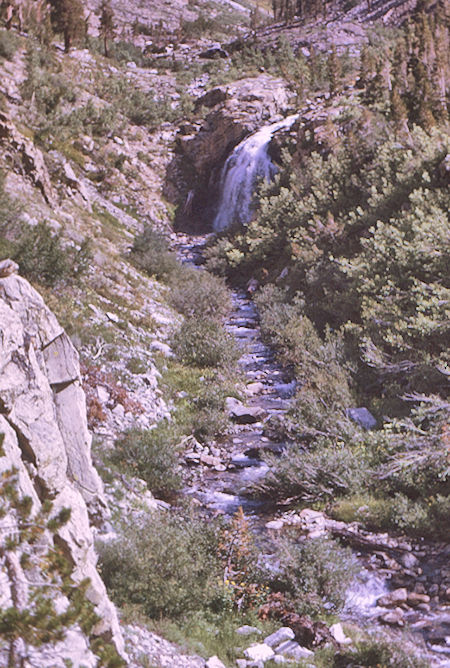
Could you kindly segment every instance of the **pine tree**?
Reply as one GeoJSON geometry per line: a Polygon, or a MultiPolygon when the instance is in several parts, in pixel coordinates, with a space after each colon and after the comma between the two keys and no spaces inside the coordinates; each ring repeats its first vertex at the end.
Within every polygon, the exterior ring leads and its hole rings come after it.
{"type": "Polygon", "coordinates": [[[81,0],[50,0],[50,13],[52,25],[55,31],[63,34],[64,38],[65,53],[69,52],[73,42],[83,36],[85,32],[84,12],[81,0]]]}
{"type": "Polygon", "coordinates": [[[116,27],[114,17],[114,13],[109,0],[103,0],[100,9],[100,25],[99,32],[104,44],[104,53],[105,57],[108,57],[108,40],[113,40],[114,38],[116,27]]]}
{"type": "Polygon", "coordinates": [[[327,63],[327,70],[329,81],[329,87],[330,95],[333,96],[337,93],[341,76],[342,71],[341,64],[334,44],[328,56],[327,63]]]}

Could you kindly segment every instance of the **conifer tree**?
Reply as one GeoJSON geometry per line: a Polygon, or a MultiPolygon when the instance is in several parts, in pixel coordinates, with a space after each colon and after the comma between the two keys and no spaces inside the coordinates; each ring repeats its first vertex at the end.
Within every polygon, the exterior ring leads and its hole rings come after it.
{"type": "Polygon", "coordinates": [[[342,72],[341,65],[335,46],[333,45],[328,57],[327,62],[327,70],[329,81],[329,87],[330,95],[333,96],[337,93],[342,72]]]}
{"type": "Polygon", "coordinates": [[[52,25],[55,31],[63,34],[64,38],[64,43],[65,53],[69,52],[73,42],[83,36],[85,29],[83,3],[79,0],[50,0],[50,13],[52,25]]]}
{"type": "Polygon", "coordinates": [[[108,40],[113,40],[114,38],[116,27],[114,17],[114,13],[109,0],[103,0],[100,9],[100,25],[99,32],[104,44],[104,54],[107,58],[109,54],[108,49],[108,40]]]}

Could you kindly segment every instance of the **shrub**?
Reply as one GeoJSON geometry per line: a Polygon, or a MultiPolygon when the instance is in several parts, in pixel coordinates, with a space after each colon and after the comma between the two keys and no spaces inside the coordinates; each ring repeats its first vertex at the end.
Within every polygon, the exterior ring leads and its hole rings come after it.
{"type": "Polygon", "coordinates": [[[117,465],[124,465],[132,473],[144,479],[153,493],[157,496],[164,498],[170,497],[181,488],[181,476],[176,447],[177,436],[172,427],[164,421],[151,430],[132,429],[126,432],[121,438],[116,441],[115,448],[111,456],[111,461],[117,465]]]}
{"type": "Polygon", "coordinates": [[[18,48],[20,41],[15,33],[1,28],[0,33],[0,57],[4,58],[7,60],[12,60],[18,48]]]}
{"type": "Polygon", "coordinates": [[[44,221],[34,226],[22,225],[20,239],[13,243],[12,258],[18,262],[22,275],[46,286],[53,286],[59,282],[68,282],[81,277],[88,269],[91,256],[90,245],[88,241],[82,243],[79,250],[72,246],[63,246],[62,235],[58,233],[54,233],[51,227],[44,221]]]}
{"type": "Polygon", "coordinates": [[[391,668],[429,668],[430,664],[427,660],[412,654],[417,648],[403,647],[392,641],[392,638],[379,635],[373,638],[356,642],[355,647],[350,649],[342,649],[330,659],[329,665],[333,668],[346,668],[350,665],[359,666],[362,668],[376,668],[380,667],[391,668]]]}
{"type": "Polygon", "coordinates": [[[163,234],[149,226],[147,226],[142,233],[135,237],[130,253],[130,257],[136,266],[151,276],[155,276],[158,279],[166,280],[171,276],[179,271],[179,266],[175,254],[169,250],[169,244],[167,239],[163,234]]]}
{"type": "Polygon", "coordinates": [[[173,349],[179,360],[185,364],[203,367],[231,367],[237,360],[240,354],[233,339],[215,319],[209,317],[200,319],[196,318],[187,319],[173,337],[172,342],[173,349]]]}
{"type": "Polygon", "coordinates": [[[118,539],[100,548],[100,559],[103,578],[113,598],[119,605],[136,604],[149,616],[156,619],[161,617],[178,618],[212,606],[217,595],[218,582],[220,577],[220,565],[216,555],[217,549],[212,524],[175,512],[169,515],[154,515],[139,525],[128,523],[122,527],[122,533],[118,539]]]}
{"type": "Polygon", "coordinates": [[[280,572],[277,578],[276,586],[292,600],[297,613],[315,615],[338,612],[342,609],[345,602],[345,592],[357,571],[357,565],[350,549],[341,547],[338,543],[328,538],[317,538],[312,540],[300,541],[294,535],[279,539],[278,543],[280,564],[280,572]]]}
{"type": "Polygon", "coordinates": [[[337,496],[343,496],[356,491],[360,491],[367,484],[368,466],[363,453],[353,449],[341,442],[337,444],[325,443],[319,443],[317,449],[311,450],[292,445],[279,458],[268,454],[266,458],[272,469],[262,480],[255,483],[252,488],[254,493],[274,500],[285,499],[297,499],[307,503],[322,501],[328,502],[337,496]]]}
{"type": "Polygon", "coordinates": [[[171,286],[170,299],[171,304],[181,313],[188,318],[199,317],[205,317],[220,320],[226,316],[231,306],[229,293],[225,283],[222,279],[203,271],[185,268],[184,276],[182,281],[173,281],[171,286]]]}

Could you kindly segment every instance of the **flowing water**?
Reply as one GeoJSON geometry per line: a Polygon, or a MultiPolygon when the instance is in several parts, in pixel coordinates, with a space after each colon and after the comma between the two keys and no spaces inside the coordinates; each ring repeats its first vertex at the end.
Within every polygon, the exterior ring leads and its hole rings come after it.
{"type": "Polygon", "coordinates": [[[270,182],[278,170],[269,157],[269,146],[273,137],[278,131],[290,128],[299,115],[292,115],[276,123],[265,126],[245,139],[232,151],[223,168],[221,178],[221,187],[218,211],[213,222],[213,230],[218,233],[233,224],[245,224],[251,221],[254,193],[258,181],[263,180],[270,182]]]}

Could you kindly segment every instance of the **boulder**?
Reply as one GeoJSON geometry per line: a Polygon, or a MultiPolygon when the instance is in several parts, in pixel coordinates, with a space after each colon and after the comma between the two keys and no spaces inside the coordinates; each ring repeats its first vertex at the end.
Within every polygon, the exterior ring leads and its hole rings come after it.
{"type": "Polygon", "coordinates": [[[334,623],[330,628],[330,632],[334,639],[340,644],[351,644],[352,640],[346,636],[340,623],[334,623]]]}
{"type": "Polygon", "coordinates": [[[383,623],[393,626],[403,626],[404,624],[403,617],[404,619],[404,613],[402,609],[397,607],[392,611],[385,614],[380,618],[383,623]]]}
{"type": "Polygon", "coordinates": [[[215,655],[211,657],[206,661],[205,668],[226,668],[225,664],[215,655]]]}
{"type": "Polygon", "coordinates": [[[246,406],[240,401],[232,397],[226,397],[225,404],[226,408],[231,419],[238,424],[252,424],[261,420],[265,414],[264,410],[258,407],[250,407],[246,406]]]}
{"type": "Polygon", "coordinates": [[[301,646],[298,642],[288,640],[284,642],[274,650],[279,654],[287,658],[293,659],[296,661],[300,661],[305,658],[313,656],[313,652],[309,649],[301,646]]]}
{"type": "Polygon", "coordinates": [[[256,661],[254,662],[262,661],[266,661],[272,658],[275,653],[273,649],[264,643],[263,643],[253,645],[245,650],[244,653],[245,657],[251,661],[256,661]]]}
{"type": "Polygon", "coordinates": [[[406,603],[408,599],[408,593],[406,588],[400,588],[380,597],[377,601],[377,605],[383,607],[396,607],[400,603],[406,603]]]}
{"type": "Polygon", "coordinates": [[[377,424],[376,418],[372,415],[368,409],[364,407],[360,407],[358,408],[351,408],[347,410],[347,416],[356,423],[364,429],[369,430],[374,429],[377,424]]]}
{"type": "Polygon", "coordinates": [[[282,627],[264,639],[264,643],[268,645],[273,648],[284,642],[284,641],[291,640],[295,637],[295,633],[291,628],[287,627],[282,627]]]}

